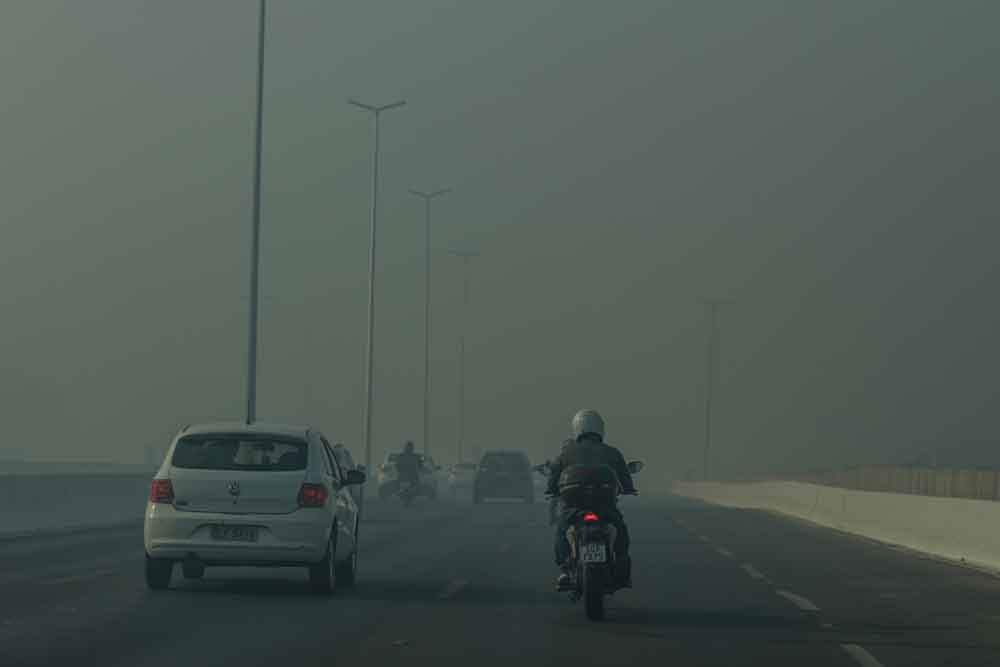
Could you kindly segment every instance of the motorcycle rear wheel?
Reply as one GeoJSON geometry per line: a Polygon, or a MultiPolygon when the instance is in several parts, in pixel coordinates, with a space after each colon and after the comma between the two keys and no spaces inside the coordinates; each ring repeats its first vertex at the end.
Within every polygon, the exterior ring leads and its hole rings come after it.
{"type": "Polygon", "coordinates": [[[604,594],[600,574],[594,566],[591,565],[583,567],[582,576],[582,595],[584,602],[586,615],[589,620],[594,621],[600,621],[604,619],[604,594]]]}

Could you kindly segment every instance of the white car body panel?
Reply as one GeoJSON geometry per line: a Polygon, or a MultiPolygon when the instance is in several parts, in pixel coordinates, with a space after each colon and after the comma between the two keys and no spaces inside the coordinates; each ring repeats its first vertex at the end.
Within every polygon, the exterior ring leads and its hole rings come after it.
{"type": "Polygon", "coordinates": [[[144,523],[144,546],[148,557],[179,560],[193,555],[206,564],[247,565],[308,565],[323,560],[334,524],[338,529],[335,557],[339,561],[349,558],[356,548],[358,510],[351,488],[343,483],[344,472],[326,454],[328,444],[318,432],[301,428],[254,424],[208,425],[182,431],[174,440],[155,479],[170,479],[174,489],[173,504],[147,502],[144,523]],[[180,468],[171,465],[178,440],[190,435],[243,433],[295,438],[306,442],[308,449],[306,468],[301,470],[227,470],[180,468]],[[258,540],[254,542],[234,542],[215,540],[211,534],[211,526],[250,526],[258,528],[258,540]],[[322,507],[299,507],[298,495],[303,482],[324,485],[330,494],[322,507]],[[230,490],[234,483],[240,487],[237,495],[230,490]]]}

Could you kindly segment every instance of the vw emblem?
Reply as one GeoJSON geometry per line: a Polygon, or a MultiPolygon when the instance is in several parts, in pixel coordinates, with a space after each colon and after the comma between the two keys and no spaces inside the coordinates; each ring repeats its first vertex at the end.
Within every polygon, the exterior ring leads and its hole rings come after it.
{"type": "Polygon", "coordinates": [[[230,495],[235,496],[239,496],[241,491],[239,481],[231,481],[227,483],[228,491],[230,495]]]}

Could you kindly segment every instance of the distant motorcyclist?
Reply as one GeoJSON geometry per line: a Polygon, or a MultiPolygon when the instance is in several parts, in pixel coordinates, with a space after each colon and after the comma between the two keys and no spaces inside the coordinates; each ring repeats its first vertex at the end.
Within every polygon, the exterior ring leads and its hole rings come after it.
{"type": "MultiPolygon", "coordinates": [[[[624,457],[619,450],[605,443],[605,423],[600,414],[593,410],[582,410],[573,417],[572,424],[574,439],[566,442],[559,456],[551,465],[547,493],[558,497],[560,480],[564,471],[573,466],[596,466],[605,465],[611,468],[617,476],[623,494],[637,494],[634,483],[624,457]]],[[[610,523],[616,527],[618,535],[615,547],[616,562],[620,563],[619,578],[621,586],[631,587],[631,563],[629,553],[629,534],[621,514],[614,503],[609,506],[595,509],[610,523]]],[[[580,508],[563,505],[560,510],[554,537],[555,562],[561,571],[556,585],[562,589],[572,580],[568,567],[570,548],[566,535],[567,530],[580,508]]]]}
{"type": "Polygon", "coordinates": [[[419,485],[421,460],[419,455],[415,453],[413,442],[408,440],[404,445],[403,451],[397,456],[396,465],[397,478],[400,485],[407,483],[411,484],[415,490],[419,485]]]}

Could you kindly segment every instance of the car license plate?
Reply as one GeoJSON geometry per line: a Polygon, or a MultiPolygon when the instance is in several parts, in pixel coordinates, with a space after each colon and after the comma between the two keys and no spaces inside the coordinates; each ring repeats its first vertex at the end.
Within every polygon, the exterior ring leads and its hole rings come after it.
{"type": "Polygon", "coordinates": [[[258,528],[249,526],[221,526],[217,525],[211,527],[211,533],[212,539],[222,541],[254,542],[258,542],[258,528]]]}
{"type": "Polygon", "coordinates": [[[581,563],[585,564],[596,563],[605,563],[607,560],[606,545],[598,543],[586,543],[582,545],[581,554],[581,563]]]}

